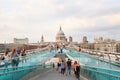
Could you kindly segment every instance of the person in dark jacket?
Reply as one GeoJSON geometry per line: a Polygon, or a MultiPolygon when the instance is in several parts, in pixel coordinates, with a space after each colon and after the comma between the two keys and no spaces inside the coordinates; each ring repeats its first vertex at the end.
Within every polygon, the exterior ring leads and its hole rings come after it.
{"type": "Polygon", "coordinates": [[[57,64],[57,70],[60,74],[61,70],[61,63],[59,61],[57,64]]]}
{"type": "Polygon", "coordinates": [[[77,64],[75,74],[76,78],[79,80],[80,80],[80,66],[78,62],[77,64]]]}
{"type": "Polygon", "coordinates": [[[70,59],[68,59],[67,63],[66,61],[67,65],[66,75],[69,75],[67,74],[71,75],[71,65],[72,63],[70,59]]]}

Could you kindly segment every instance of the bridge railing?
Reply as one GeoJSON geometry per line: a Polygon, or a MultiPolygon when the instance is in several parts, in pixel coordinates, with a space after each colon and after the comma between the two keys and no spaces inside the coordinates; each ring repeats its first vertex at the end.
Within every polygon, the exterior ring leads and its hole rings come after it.
{"type": "Polygon", "coordinates": [[[66,49],[76,51],[78,51],[78,48],[72,47],[66,47],[66,49]]]}
{"type": "Polygon", "coordinates": [[[50,64],[44,64],[46,65],[43,64],[42,66],[38,66],[37,68],[33,70],[22,78],[19,80],[27,80],[33,78],[38,75],[42,74],[47,71],[52,69],[52,65],[50,64]]]}
{"type": "Polygon", "coordinates": [[[90,80],[120,80],[120,76],[118,75],[120,75],[120,71],[116,71],[104,69],[92,67],[86,66],[82,66],[81,69],[80,74],[90,80]]]}
{"type": "Polygon", "coordinates": [[[0,74],[0,80],[27,80],[29,78],[33,77],[33,76],[37,75],[38,73],[43,73],[45,71],[51,69],[51,65],[45,65],[45,64],[42,64],[42,65],[32,65],[32,66],[16,67],[16,68],[10,68],[10,69],[8,69],[10,71],[3,73],[0,74]],[[35,72],[36,69],[38,71],[37,74],[35,72]],[[28,75],[28,73],[32,72],[32,75],[31,74],[28,75]],[[25,75],[26,75],[26,76],[25,75]],[[27,76],[28,75],[28,76],[27,76]]]}
{"type": "MultiPolygon", "coordinates": [[[[0,69],[4,69],[6,67],[4,66],[6,62],[7,64],[8,62],[8,67],[7,65],[8,68],[13,67],[11,68],[16,67],[17,67],[16,65],[14,66],[12,66],[12,60],[16,60],[18,62],[18,67],[33,65],[38,63],[41,62],[45,61],[49,58],[53,57],[55,52],[56,51],[50,51],[52,52],[47,51],[43,51],[45,52],[42,52],[34,54],[28,54],[24,56],[14,57],[16,58],[10,58],[10,59],[6,61],[7,60],[0,60],[0,69]],[[42,53],[47,52],[44,54],[42,53]],[[47,54],[48,53],[48,55],[44,55],[47,54]],[[37,57],[37,61],[36,59],[37,57]],[[36,60],[36,61],[35,62],[35,60],[36,60]]],[[[1,70],[0,72],[1,74],[1,70]]]]}
{"type": "MultiPolygon", "coordinates": [[[[87,78],[89,80],[120,80],[120,76],[118,75],[120,75],[120,71],[114,70],[116,69],[112,70],[114,69],[110,70],[112,69],[107,69],[107,66],[105,70],[104,68],[106,67],[102,68],[95,66],[90,66],[81,64],[81,74],[82,76],[87,78]]],[[[74,57],[76,61],[77,59],[79,63],[80,55],[76,55],[74,54],[76,53],[72,54],[74,52],[69,52],[68,50],[68,55],[70,55],[69,59],[70,57],[70,59],[74,60],[74,57]]],[[[88,61],[87,63],[89,64],[91,62],[88,61]]],[[[97,58],[96,58],[94,59],[99,59],[97,58]]],[[[98,65],[103,65],[101,64],[100,64],[98,65]]],[[[119,66],[118,64],[117,66],[119,66]]]]}
{"type": "Polygon", "coordinates": [[[33,70],[35,69],[42,64],[43,66],[45,63],[45,62],[55,55],[54,52],[49,53],[51,52],[49,52],[45,53],[49,55],[42,54],[44,55],[42,55],[36,54],[27,56],[25,57],[21,57],[21,60],[19,60],[19,64],[18,67],[12,67],[11,65],[11,61],[10,59],[9,67],[8,68],[2,67],[0,69],[0,80],[18,80],[23,76],[27,74],[33,70]],[[36,58],[38,55],[39,57],[36,59],[36,58]],[[21,61],[24,60],[25,60],[25,62],[21,61]],[[13,78],[14,77],[16,78],[13,78]]]}

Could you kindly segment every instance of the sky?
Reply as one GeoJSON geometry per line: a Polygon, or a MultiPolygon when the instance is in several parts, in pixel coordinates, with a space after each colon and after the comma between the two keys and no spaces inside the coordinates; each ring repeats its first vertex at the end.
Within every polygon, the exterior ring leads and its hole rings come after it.
{"type": "Polygon", "coordinates": [[[51,41],[55,41],[55,38],[60,26],[61,26],[63,31],[64,31],[66,37],[72,36],[73,37],[73,41],[81,42],[83,36],[87,36],[88,40],[92,42],[96,38],[103,36],[103,38],[107,39],[108,38],[118,40],[120,40],[120,0],[0,0],[0,43],[13,43],[13,38],[25,38],[25,37],[29,38],[29,43],[34,43],[40,41],[42,35],[44,36],[44,40],[47,42],[51,41]]]}

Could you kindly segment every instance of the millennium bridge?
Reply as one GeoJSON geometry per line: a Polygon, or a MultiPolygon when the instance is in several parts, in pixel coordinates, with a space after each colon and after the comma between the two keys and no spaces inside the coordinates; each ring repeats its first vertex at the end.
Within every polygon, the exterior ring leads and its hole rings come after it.
{"type": "MultiPolygon", "coordinates": [[[[57,71],[56,70],[57,58],[62,58],[66,59],[69,58],[73,61],[71,62],[77,61],[79,62],[81,67],[80,74],[80,80],[120,80],[120,63],[119,58],[120,54],[118,53],[106,52],[102,51],[98,51],[85,49],[81,49],[80,53],[79,51],[78,53],[77,48],[76,46],[69,46],[65,48],[61,54],[60,51],[61,50],[54,50],[54,49],[50,51],[46,49],[45,48],[42,52],[41,49],[37,49],[29,51],[27,56],[23,57],[20,58],[19,66],[17,67],[12,67],[10,62],[8,68],[4,68],[4,66],[2,66],[1,64],[0,71],[0,80],[76,80],[74,74],[72,70],[72,74],[67,76],[66,75],[62,75],[57,71]],[[55,64],[55,68],[53,68],[53,63],[55,64]]],[[[2,65],[2,61],[0,61],[0,62],[2,65]]]]}

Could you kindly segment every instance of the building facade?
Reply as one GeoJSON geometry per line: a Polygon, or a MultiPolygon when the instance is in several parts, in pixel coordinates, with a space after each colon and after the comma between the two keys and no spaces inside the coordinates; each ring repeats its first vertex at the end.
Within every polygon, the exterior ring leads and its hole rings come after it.
{"type": "Polygon", "coordinates": [[[105,51],[112,52],[120,52],[120,42],[114,40],[108,39],[104,39],[104,41],[102,37],[101,37],[97,39],[96,40],[96,41],[94,45],[94,49],[97,50],[105,51]]]}
{"type": "Polygon", "coordinates": [[[82,41],[79,45],[79,47],[85,49],[94,49],[94,43],[88,43],[87,37],[85,36],[84,35],[82,41]]]}
{"type": "Polygon", "coordinates": [[[74,41],[73,40],[71,36],[70,35],[69,40],[70,43],[74,41]]]}
{"type": "Polygon", "coordinates": [[[5,48],[6,50],[5,44],[0,44],[0,52],[4,52],[5,48]]]}
{"type": "Polygon", "coordinates": [[[14,38],[14,44],[28,44],[28,38],[18,39],[19,38],[14,38]]]}

